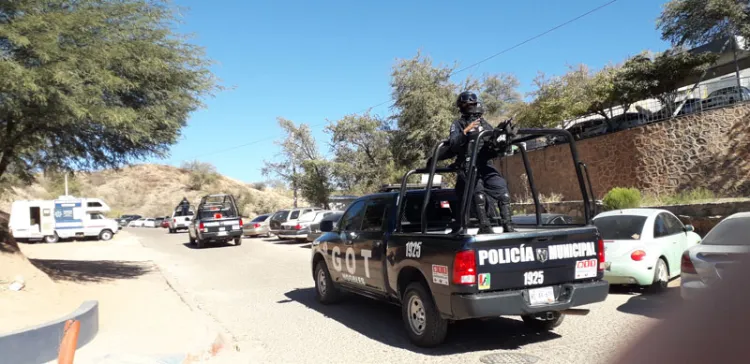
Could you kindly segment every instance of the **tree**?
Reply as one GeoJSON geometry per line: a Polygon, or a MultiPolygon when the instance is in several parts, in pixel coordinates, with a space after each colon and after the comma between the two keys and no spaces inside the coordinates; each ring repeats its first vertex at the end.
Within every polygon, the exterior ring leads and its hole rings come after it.
{"type": "Polygon", "coordinates": [[[497,117],[502,118],[509,117],[515,105],[522,102],[521,95],[517,90],[520,84],[517,78],[511,74],[501,74],[485,76],[482,82],[480,97],[484,104],[487,118],[497,117]]]}
{"type": "Polygon", "coordinates": [[[0,177],[11,171],[30,182],[37,171],[53,168],[62,170],[116,168],[134,159],[166,156],[171,145],[176,143],[190,113],[203,105],[200,98],[219,89],[202,49],[186,42],[185,38],[173,33],[171,28],[176,19],[174,9],[161,0],[144,1],[136,0],[105,1],[101,0],[4,1],[0,3],[0,137],[0,177]]]}
{"type": "Polygon", "coordinates": [[[537,89],[528,94],[534,98],[531,102],[521,107],[519,111],[519,124],[529,127],[548,127],[561,126],[564,121],[586,113],[587,108],[583,102],[584,92],[582,81],[587,70],[581,68],[572,70],[563,77],[546,77],[543,73],[539,73],[533,81],[537,89]]]}
{"type": "Polygon", "coordinates": [[[423,57],[419,52],[414,58],[399,61],[394,68],[391,80],[393,107],[396,111],[391,120],[395,120],[398,128],[394,133],[392,141],[392,152],[397,166],[403,169],[409,169],[419,165],[423,165],[434,146],[441,140],[447,138],[450,125],[458,115],[455,100],[458,87],[449,80],[454,68],[440,65],[434,68],[430,57],[423,57]]]}
{"type": "Polygon", "coordinates": [[[262,172],[263,176],[275,175],[292,183],[295,187],[300,189],[302,196],[309,202],[329,208],[329,198],[333,188],[331,181],[332,170],[329,163],[319,152],[314,138],[308,125],[304,124],[296,126],[292,121],[279,117],[278,122],[281,128],[285,131],[286,137],[282,140],[275,143],[281,146],[281,160],[277,162],[264,161],[262,172]]]}
{"type": "Polygon", "coordinates": [[[219,177],[216,167],[212,164],[207,162],[202,162],[195,160],[196,161],[184,162],[181,167],[181,168],[189,172],[188,183],[188,188],[195,191],[200,190],[214,183],[219,177]]]}
{"type": "Polygon", "coordinates": [[[381,185],[393,180],[396,170],[389,145],[392,133],[389,132],[386,121],[366,113],[362,115],[347,115],[334,123],[330,123],[325,129],[331,136],[331,148],[334,153],[334,161],[336,165],[334,175],[340,187],[352,193],[360,194],[373,192],[381,185]]]}
{"type": "Polygon", "coordinates": [[[638,87],[634,88],[642,89],[647,95],[658,99],[668,111],[674,111],[675,101],[680,93],[676,90],[688,77],[699,74],[710,64],[716,60],[717,55],[709,53],[693,54],[677,47],[652,56],[648,52],[644,52],[627,60],[623,67],[622,77],[638,87]]]}
{"type": "Polygon", "coordinates": [[[677,46],[699,46],[723,38],[728,37],[735,33],[742,36],[746,39],[750,37],[750,1],[746,0],[671,0],[664,6],[664,10],[657,21],[657,26],[662,32],[662,38],[677,46]]]}

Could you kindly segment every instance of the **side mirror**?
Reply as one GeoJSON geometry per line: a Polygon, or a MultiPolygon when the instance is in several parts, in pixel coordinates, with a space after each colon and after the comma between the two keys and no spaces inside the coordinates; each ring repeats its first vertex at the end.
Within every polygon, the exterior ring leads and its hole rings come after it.
{"type": "Polygon", "coordinates": [[[320,230],[323,232],[330,232],[334,230],[334,225],[333,221],[327,221],[321,221],[320,226],[320,230]]]}
{"type": "Polygon", "coordinates": [[[693,232],[695,230],[693,225],[692,225],[689,224],[684,226],[684,231],[687,232],[693,232]]]}

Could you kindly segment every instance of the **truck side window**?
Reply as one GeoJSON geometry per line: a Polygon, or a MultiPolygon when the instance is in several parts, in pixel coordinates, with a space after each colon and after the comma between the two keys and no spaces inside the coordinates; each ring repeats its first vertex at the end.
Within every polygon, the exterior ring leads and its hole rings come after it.
{"type": "Polygon", "coordinates": [[[361,226],[365,209],[365,201],[359,201],[350,207],[342,218],[339,227],[344,231],[359,231],[361,226]]]}
{"type": "Polygon", "coordinates": [[[364,216],[362,227],[362,232],[378,232],[383,231],[383,224],[387,207],[387,200],[381,199],[368,201],[364,216]]]}

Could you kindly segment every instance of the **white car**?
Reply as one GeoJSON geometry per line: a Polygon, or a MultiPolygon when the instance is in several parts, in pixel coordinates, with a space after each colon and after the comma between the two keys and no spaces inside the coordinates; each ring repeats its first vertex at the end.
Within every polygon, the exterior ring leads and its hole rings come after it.
{"type": "Polygon", "coordinates": [[[318,223],[325,217],[334,213],[334,211],[317,210],[319,211],[315,211],[309,212],[301,216],[296,221],[281,223],[281,229],[277,234],[280,239],[292,239],[298,241],[307,241],[307,237],[311,230],[310,228],[312,224],[318,223]]]}
{"type": "Polygon", "coordinates": [[[143,227],[145,220],[145,218],[140,218],[136,220],[134,220],[128,223],[128,227],[143,227]]]}
{"type": "Polygon", "coordinates": [[[700,242],[700,236],[694,232],[692,225],[685,225],[670,211],[659,209],[624,209],[605,212],[594,217],[593,222],[601,234],[605,248],[605,267],[604,278],[612,285],[631,285],[648,286],[656,292],[666,290],[669,280],[680,275],[682,252],[700,242]]]}
{"type": "Polygon", "coordinates": [[[156,223],[154,218],[146,218],[145,220],[144,218],[143,224],[140,226],[145,227],[154,228],[156,227],[156,223]]]}
{"type": "Polygon", "coordinates": [[[745,256],[750,255],[750,212],[744,212],[730,215],[713,227],[699,244],[688,249],[682,254],[681,267],[682,274],[681,281],[681,295],[684,300],[691,300],[709,287],[719,282],[726,276],[726,272],[745,256]]]}

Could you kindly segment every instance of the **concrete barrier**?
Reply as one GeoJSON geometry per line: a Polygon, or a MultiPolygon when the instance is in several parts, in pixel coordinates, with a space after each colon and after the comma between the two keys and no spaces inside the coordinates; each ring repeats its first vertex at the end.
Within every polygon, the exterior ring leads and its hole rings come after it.
{"type": "Polygon", "coordinates": [[[0,334],[0,361],[4,363],[18,363],[39,364],[52,361],[57,359],[60,342],[63,336],[66,320],[80,320],[80,327],[77,348],[81,348],[92,340],[98,332],[98,301],[86,301],[77,309],[71,313],[54,321],[4,334],[0,334]]]}

